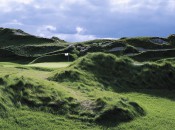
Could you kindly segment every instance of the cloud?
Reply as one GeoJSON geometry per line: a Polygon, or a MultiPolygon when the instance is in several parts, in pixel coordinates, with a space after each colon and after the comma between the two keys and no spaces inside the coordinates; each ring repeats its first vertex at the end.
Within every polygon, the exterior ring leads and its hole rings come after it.
{"type": "Polygon", "coordinates": [[[10,5],[11,3],[22,4],[29,4],[33,2],[33,0],[0,0],[1,5],[10,5]]]}
{"type": "Polygon", "coordinates": [[[12,21],[2,24],[8,26],[9,25],[13,25],[20,26],[24,24],[16,19],[13,19],[12,21]]]}
{"type": "Polygon", "coordinates": [[[44,28],[45,30],[50,31],[56,31],[56,27],[55,27],[51,25],[46,25],[44,28]]]}
{"type": "Polygon", "coordinates": [[[36,31],[35,34],[43,37],[52,37],[52,36],[54,32],[54,30],[55,32],[57,28],[55,26],[51,25],[42,25],[44,26],[39,26],[36,31]]]}
{"type": "Polygon", "coordinates": [[[167,12],[170,14],[172,14],[170,13],[174,14],[175,8],[175,0],[168,0],[166,6],[167,6],[166,11],[167,12]]]}
{"type": "Polygon", "coordinates": [[[170,1],[172,0],[167,0],[166,2],[161,0],[109,0],[112,13],[113,12],[128,13],[141,13],[138,11],[146,11],[144,10],[151,12],[149,11],[154,11],[159,10],[163,5],[166,9],[167,7],[166,8],[165,3],[170,1]]]}
{"type": "Polygon", "coordinates": [[[89,35],[83,34],[81,33],[84,32],[84,28],[78,26],[75,28],[76,32],[74,33],[69,33],[71,34],[65,33],[60,33],[54,32],[57,30],[55,26],[51,25],[44,25],[40,27],[39,26],[35,34],[42,37],[46,37],[50,38],[54,36],[56,36],[60,38],[66,40],[64,41],[72,42],[76,42],[74,41],[78,42],[88,40],[96,39],[97,38],[93,35],[89,35]]]}
{"type": "Polygon", "coordinates": [[[77,26],[76,29],[77,34],[79,34],[85,31],[84,28],[77,26]]]}
{"type": "Polygon", "coordinates": [[[66,40],[71,41],[76,41],[87,40],[95,38],[100,38],[109,37],[114,38],[132,36],[156,35],[163,36],[174,32],[175,22],[174,24],[175,16],[174,14],[175,10],[175,0],[110,0],[57,0],[50,0],[52,1],[44,0],[0,0],[0,6],[1,10],[0,15],[0,25],[7,27],[19,28],[32,34],[49,37],[57,35],[66,40]]]}
{"type": "Polygon", "coordinates": [[[76,5],[81,5],[85,7],[89,6],[90,4],[88,0],[62,0],[62,2],[61,2],[59,7],[61,8],[59,9],[67,10],[71,10],[71,8],[69,7],[76,5]]]}
{"type": "Polygon", "coordinates": [[[6,13],[12,12],[13,11],[17,11],[23,7],[21,6],[32,4],[33,0],[0,0],[0,4],[1,12],[6,13]]]}
{"type": "Polygon", "coordinates": [[[89,40],[97,39],[98,38],[93,35],[89,35],[77,34],[56,34],[54,35],[69,42],[79,42],[89,40]]]}

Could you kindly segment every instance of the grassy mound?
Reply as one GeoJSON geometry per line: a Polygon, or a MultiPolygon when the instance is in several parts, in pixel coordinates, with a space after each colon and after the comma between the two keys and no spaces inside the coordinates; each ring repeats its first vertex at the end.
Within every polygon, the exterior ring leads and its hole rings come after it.
{"type": "Polygon", "coordinates": [[[63,70],[59,70],[55,72],[51,78],[53,80],[61,82],[70,82],[81,83],[85,85],[86,86],[95,87],[99,86],[104,89],[108,89],[109,88],[114,90],[130,88],[139,89],[169,89],[167,90],[175,89],[174,85],[175,83],[175,68],[169,63],[163,63],[159,64],[153,63],[147,63],[143,64],[141,63],[137,63],[134,61],[130,59],[122,57],[120,58],[110,54],[98,53],[92,53],[75,61],[70,67],[63,70]]]}
{"type": "Polygon", "coordinates": [[[146,113],[144,111],[137,103],[133,102],[126,102],[125,100],[121,100],[116,106],[113,106],[105,110],[101,113],[99,115],[96,119],[96,122],[108,125],[112,125],[110,124],[113,123],[126,122],[134,119],[135,117],[142,116],[146,113]]]}
{"type": "Polygon", "coordinates": [[[103,97],[98,98],[96,97],[92,98],[87,98],[83,100],[76,97],[67,90],[68,89],[54,87],[54,84],[52,83],[42,81],[42,83],[33,79],[23,77],[19,77],[6,75],[0,78],[0,117],[4,118],[7,117],[11,110],[16,109],[28,110],[29,109],[55,114],[60,114],[72,119],[77,119],[77,120],[94,122],[99,123],[106,122],[115,123],[119,123],[124,121],[128,121],[133,119],[136,117],[141,116],[145,114],[144,110],[138,104],[118,95],[118,96],[110,100],[103,97]],[[113,120],[105,120],[110,118],[110,114],[113,114],[113,120]]]}
{"type": "Polygon", "coordinates": [[[1,98],[6,106],[11,107],[18,107],[27,106],[36,109],[50,111],[56,113],[61,113],[66,112],[67,98],[69,98],[69,95],[65,92],[63,90],[57,91],[52,88],[49,88],[46,86],[50,84],[43,84],[36,81],[33,81],[33,79],[29,79],[22,77],[16,77],[10,76],[6,75],[8,76],[2,77],[0,78],[1,84],[1,98]]]}
{"type": "Polygon", "coordinates": [[[116,97],[114,98],[116,99],[110,99],[111,101],[108,99],[103,98],[99,98],[95,100],[88,100],[81,102],[79,108],[78,106],[79,111],[78,118],[77,115],[71,115],[71,118],[76,119],[80,119],[84,121],[92,121],[102,125],[116,125],[122,122],[125,122],[133,120],[137,117],[143,116],[146,114],[143,108],[135,102],[129,101],[129,100],[125,98],[121,98],[120,96],[116,97]]]}

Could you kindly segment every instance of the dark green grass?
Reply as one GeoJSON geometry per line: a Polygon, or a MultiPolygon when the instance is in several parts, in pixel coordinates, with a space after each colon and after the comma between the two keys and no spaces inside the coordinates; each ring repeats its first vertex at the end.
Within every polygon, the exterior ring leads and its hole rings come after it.
{"type": "Polygon", "coordinates": [[[10,46],[3,49],[5,49],[11,51],[16,54],[19,55],[25,56],[29,56],[38,57],[43,55],[43,54],[51,52],[62,49],[66,47],[66,45],[64,45],[58,44],[58,45],[51,43],[53,44],[43,45],[33,45],[17,46],[10,46]]]}
{"type": "Polygon", "coordinates": [[[122,89],[128,89],[132,88],[137,89],[169,89],[167,90],[175,89],[174,86],[175,82],[175,69],[170,63],[166,63],[158,64],[152,63],[138,64],[133,61],[133,60],[126,58],[119,58],[115,56],[110,54],[98,53],[91,53],[93,54],[89,54],[86,56],[81,58],[72,64],[70,67],[60,71],[56,72],[55,73],[52,78],[53,80],[61,82],[69,82],[67,81],[76,82],[80,82],[88,86],[99,86],[104,89],[112,89],[116,91],[122,89]]]}
{"type": "Polygon", "coordinates": [[[139,54],[137,54],[133,56],[130,57],[138,61],[154,61],[166,58],[171,58],[175,57],[175,49],[169,49],[171,50],[167,50],[153,51],[149,51],[143,52],[139,54]]]}
{"type": "Polygon", "coordinates": [[[12,29],[6,28],[1,28],[0,31],[0,44],[1,42],[0,46],[3,47],[13,45],[19,46],[18,45],[34,44],[36,45],[37,44],[41,44],[52,43],[56,42],[52,39],[50,39],[39,37],[34,36],[26,33],[21,30],[12,29]]]}
{"type": "Polygon", "coordinates": [[[26,33],[21,30],[5,28],[0,28],[0,61],[15,61],[30,62],[37,58],[38,57],[40,57],[46,54],[47,53],[62,49],[66,48],[66,47],[70,44],[58,38],[51,38],[51,39],[34,36],[26,33]]]}

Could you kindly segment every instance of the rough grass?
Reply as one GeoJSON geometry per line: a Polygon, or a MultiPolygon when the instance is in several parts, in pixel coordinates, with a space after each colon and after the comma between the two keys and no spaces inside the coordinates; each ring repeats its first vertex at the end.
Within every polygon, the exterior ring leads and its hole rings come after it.
{"type": "MultiPolygon", "coordinates": [[[[128,99],[118,94],[113,94],[116,96],[110,96],[107,91],[106,96],[102,96],[103,91],[97,90],[98,95],[90,95],[89,91],[81,90],[75,90],[71,88],[67,87],[59,86],[55,83],[50,81],[45,81],[42,79],[27,78],[23,76],[24,74],[21,76],[17,74],[8,74],[2,73],[0,80],[0,92],[1,99],[0,101],[1,117],[5,119],[3,121],[7,120],[11,116],[11,112],[15,109],[20,110],[25,110],[42,112],[51,113],[55,115],[59,115],[66,116],[67,120],[71,119],[73,120],[82,121],[86,123],[90,122],[94,124],[96,123],[99,125],[108,126],[109,124],[114,126],[122,122],[126,122],[134,119],[141,116],[145,115],[144,109],[135,102],[128,99]],[[109,117],[112,112],[114,116],[114,120],[105,120],[109,117]]],[[[15,69],[11,66],[5,66],[8,68],[15,69]]],[[[24,72],[29,70],[23,70],[24,72]]],[[[16,123],[11,120],[11,122],[16,123]]],[[[35,77],[36,75],[32,76],[35,77]]],[[[14,117],[17,118],[19,117],[14,117]]]]}
{"type": "MultiPolygon", "coordinates": [[[[52,108],[53,110],[52,105],[62,105],[66,104],[66,97],[68,96],[68,98],[69,98],[68,94],[62,90],[58,91],[55,91],[50,88],[46,87],[48,85],[52,85],[46,83],[42,84],[32,79],[30,79],[22,77],[15,77],[7,75],[1,78],[0,77],[1,83],[1,92],[2,98],[4,102],[5,104],[6,102],[8,103],[4,105],[10,106],[19,107],[22,105],[26,105],[33,108],[40,109],[44,109],[51,108],[52,111],[52,108]]],[[[60,107],[56,110],[54,111],[57,113],[67,110],[60,107]]]]}
{"type": "Polygon", "coordinates": [[[94,97],[93,99],[88,98],[84,100],[77,98],[73,95],[66,89],[61,88],[57,89],[53,83],[31,79],[31,78],[20,77],[6,75],[0,78],[1,92],[1,102],[0,100],[1,117],[5,117],[8,116],[10,109],[24,109],[29,108],[33,110],[42,111],[49,113],[55,114],[64,115],[72,119],[88,122],[100,123],[102,125],[106,125],[111,123],[114,124],[119,123],[125,121],[129,121],[134,119],[139,116],[145,115],[144,109],[137,104],[137,103],[129,101],[128,99],[125,99],[118,95],[115,99],[110,99],[110,102],[106,99],[94,97]],[[109,118],[111,111],[114,116],[118,116],[121,117],[114,120],[107,120],[105,119],[109,118]],[[109,122],[105,124],[106,121],[109,122]]]}
{"type": "Polygon", "coordinates": [[[132,88],[137,89],[167,89],[169,90],[174,89],[175,79],[174,74],[175,76],[175,68],[169,63],[155,64],[157,63],[147,63],[139,65],[135,64],[135,62],[130,59],[126,58],[118,58],[115,56],[110,54],[98,53],[93,53],[81,58],[73,63],[71,66],[63,70],[60,70],[57,72],[50,78],[56,81],[63,82],[80,82],[85,85],[93,87],[94,86],[98,86],[104,89],[112,89],[116,91],[118,91],[122,89],[128,89],[132,88]]]}
{"type": "MultiPolygon", "coordinates": [[[[70,87],[77,87],[84,92],[89,91],[88,94],[90,96],[98,95],[97,97],[101,95],[106,96],[105,93],[106,92],[102,93],[98,91],[100,87],[104,91],[112,88],[112,92],[114,89],[115,91],[132,98],[132,99],[139,100],[139,105],[145,106],[146,113],[149,114],[144,117],[136,119],[131,122],[123,123],[116,125],[118,126],[112,124],[109,119],[115,120],[119,120],[114,116],[120,109],[112,107],[104,112],[97,120],[102,119],[99,121],[106,125],[104,126],[111,129],[148,129],[170,129],[174,126],[173,122],[175,118],[173,115],[174,110],[172,109],[174,105],[174,95],[173,97],[174,89],[174,65],[171,61],[174,59],[164,60],[160,61],[156,63],[141,63],[139,64],[132,60],[127,58],[118,58],[113,55],[109,55],[101,53],[96,53],[94,54],[89,54],[75,62],[69,67],[65,69],[54,72],[53,79],[58,82],[62,82],[65,84],[70,84],[70,87]],[[112,84],[115,80],[119,81],[115,84],[112,84]],[[103,122],[103,119],[107,120],[110,122],[103,122]],[[105,70],[101,68],[106,68],[105,70]],[[110,118],[108,118],[110,114],[110,118]]],[[[143,111],[140,108],[134,107],[138,111],[143,111]]],[[[111,97],[115,96],[111,93],[108,93],[111,97]]],[[[120,118],[120,120],[125,120],[125,118],[120,118]]],[[[124,112],[120,112],[121,115],[124,112]]],[[[131,109],[131,105],[129,108],[131,109]]],[[[137,106],[138,104],[134,105],[137,106]]]]}

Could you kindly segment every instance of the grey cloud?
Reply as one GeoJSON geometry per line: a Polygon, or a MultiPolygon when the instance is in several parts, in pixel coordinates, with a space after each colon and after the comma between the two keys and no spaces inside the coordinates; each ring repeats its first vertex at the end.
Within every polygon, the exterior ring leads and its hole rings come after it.
{"type": "MultiPolygon", "coordinates": [[[[59,0],[54,0],[50,1],[46,0],[37,0],[30,4],[17,4],[16,6],[21,8],[24,11],[17,11],[9,13],[4,14],[0,12],[0,22],[2,23],[11,21],[15,19],[19,21],[25,25],[19,26],[30,33],[40,35],[37,31],[39,28],[45,25],[50,25],[56,27],[55,31],[50,33],[50,31],[41,31],[47,35],[57,35],[64,38],[68,39],[70,41],[74,41],[78,40],[78,38],[82,40],[84,37],[84,40],[91,38],[106,37],[115,37],[130,36],[149,35],[153,35],[157,33],[159,35],[166,35],[169,33],[173,33],[174,22],[175,18],[173,11],[175,11],[175,7],[171,0],[134,0],[129,0],[128,4],[124,2],[125,8],[120,4],[113,3],[113,5],[109,4],[111,0],[59,0]],[[79,26],[86,29],[81,37],[76,34],[76,27],[79,26]],[[111,11],[114,7],[120,9],[125,9],[129,11],[121,11],[115,10],[111,11]],[[135,8],[130,8],[130,6],[133,7],[135,8]]],[[[126,2],[127,0],[121,0],[126,2]]],[[[17,28],[20,27],[16,25],[17,28]]]]}

